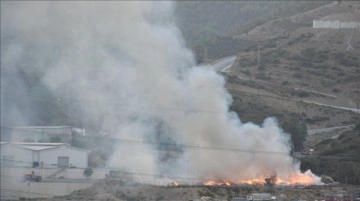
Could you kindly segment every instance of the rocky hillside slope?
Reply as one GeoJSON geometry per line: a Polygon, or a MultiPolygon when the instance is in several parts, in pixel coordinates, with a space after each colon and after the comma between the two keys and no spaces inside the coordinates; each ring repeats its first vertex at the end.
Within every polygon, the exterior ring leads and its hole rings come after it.
{"type": "MultiPolygon", "coordinates": [[[[348,156],[357,157],[356,151],[344,147],[352,147],[357,146],[349,144],[350,140],[337,140],[337,137],[353,139],[359,139],[359,130],[341,129],[326,137],[322,135],[308,137],[306,131],[315,129],[360,124],[360,115],[359,111],[360,103],[360,32],[356,29],[338,29],[312,28],[312,20],[338,20],[344,22],[354,21],[360,23],[359,2],[354,2],[339,3],[335,2],[301,14],[290,17],[274,20],[257,27],[245,34],[234,36],[233,40],[247,40],[256,44],[237,53],[237,60],[227,74],[227,87],[234,98],[232,109],[237,112],[243,122],[252,121],[259,123],[267,116],[276,116],[285,131],[291,134],[296,152],[305,149],[315,148],[315,153],[319,155],[340,156],[348,156]],[[322,142],[331,138],[336,141],[322,142]],[[324,143],[328,146],[319,146],[324,143]]],[[[321,163],[314,166],[312,170],[318,174],[326,173],[345,183],[346,178],[327,168],[328,164],[321,163]]],[[[355,161],[343,161],[337,164],[348,165],[350,169],[359,168],[360,164],[355,161]]],[[[324,161],[320,158],[316,158],[311,161],[324,161]]],[[[354,180],[353,183],[360,182],[360,180],[354,180]]]]}
{"type": "MultiPolygon", "coordinates": [[[[340,6],[336,2],[307,12],[290,17],[271,21],[252,30],[247,34],[234,37],[234,40],[243,39],[252,41],[257,44],[238,53],[237,60],[228,74],[228,88],[236,98],[240,93],[256,96],[258,101],[273,108],[277,111],[285,110],[300,114],[307,122],[310,128],[327,127],[355,123],[359,115],[355,112],[360,103],[359,77],[360,73],[360,32],[355,29],[318,29],[312,28],[312,20],[331,17],[336,18],[340,16],[350,16],[354,19],[360,21],[360,14],[354,8],[340,6]],[[344,109],[352,107],[353,111],[344,109]]],[[[240,99],[235,98],[234,109],[239,101],[243,104],[240,99]]],[[[246,116],[239,111],[240,116],[246,116]]]]}

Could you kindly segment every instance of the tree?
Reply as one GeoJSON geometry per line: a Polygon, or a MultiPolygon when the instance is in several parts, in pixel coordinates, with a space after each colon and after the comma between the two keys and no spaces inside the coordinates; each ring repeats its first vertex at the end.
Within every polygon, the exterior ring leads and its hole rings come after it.
{"type": "Polygon", "coordinates": [[[289,115],[285,121],[281,125],[285,132],[289,133],[291,135],[291,139],[294,144],[294,151],[298,151],[302,149],[303,147],[303,143],[307,134],[307,130],[306,125],[304,121],[299,114],[294,114],[296,113],[289,115]]]}
{"type": "Polygon", "coordinates": [[[93,174],[93,170],[90,168],[86,168],[83,173],[84,177],[85,175],[87,179],[88,178],[93,174]]]}
{"type": "Polygon", "coordinates": [[[343,161],[345,162],[340,162],[340,163],[337,169],[334,174],[334,178],[338,181],[345,183],[354,184],[359,184],[360,182],[360,165],[358,162],[348,161],[343,161]]]}
{"type": "Polygon", "coordinates": [[[317,159],[309,158],[303,158],[299,160],[301,161],[300,165],[300,169],[302,172],[306,172],[304,171],[310,170],[314,173],[318,173],[319,165],[319,161],[317,159]]]}

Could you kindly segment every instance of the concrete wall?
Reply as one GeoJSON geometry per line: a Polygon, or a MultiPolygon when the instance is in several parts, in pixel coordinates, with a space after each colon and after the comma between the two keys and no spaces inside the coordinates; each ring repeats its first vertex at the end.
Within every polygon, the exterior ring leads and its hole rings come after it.
{"type": "Polygon", "coordinates": [[[32,162],[36,160],[36,155],[31,150],[25,149],[9,144],[2,144],[1,147],[1,165],[4,166],[15,166],[28,167],[32,167],[32,162]]]}
{"type": "MultiPolygon", "coordinates": [[[[95,174],[89,179],[82,179],[74,182],[74,181],[67,182],[67,179],[59,179],[59,181],[49,180],[51,181],[45,181],[46,179],[45,175],[57,171],[58,169],[23,168],[13,168],[1,167],[0,192],[1,197],[0,200],[19,200],[20,197],[38,198],[39,197],[49,197],[65,195],[69,194],[73,191],[90,187],[96,180],[92,177],[96,175],[95,174]],[[22,182],[22,177],[24,173],[30,173],[34,171],[36,175],[42,175],[44,181],[38,182],[22,182]]],[[[82,176],[82,171],[81,174],[79,172],[78,177],[82,176]]]]}
{"type": "Polygon", "coordinates": [[[85,129],[81,128],[75,128],[67,126],[48,126],[50,127],[42,126],[39,127],[35,126],[31,126],[29,127],[17,127],[1,128],[1,133],[3,138],[4,137],[3,141],[12,142],[21,142],[25,141],[30,142],[49,142],[50,138],[58,136],[62,138],[62,142],[69,142],[69,139],[70,141],[72,135],[76,135],[85,136],[85,129]]]}
{"type": "Polygon", "coordinates": [[[70,143],[71,139],[72,136],[67,134],[50,134],[32,133],[25,134],[21,133],[11,133],[10,140],[7,141],[14,142],[39,142],[37,143],[44,142],[50,142],[51,140],[51,138],[56,137],[60,138],[60,141],[58,142],[66,143],[70,143]]]}
{"type": "Polygon", "coordinates": [[[39,151],[35,151],[27,149],[22,148],[18,146],[11,144],[2,144],[1,147],[1,166],[13,166],[28,167],[32,167],[33,162],[39,162],[39,166],[50,168],[58,168],[58,157],[60,156],[69,157],[69,165],[75,166],[78,168],[88,168],[88,151],[84,150],[65,145],[49,149],[39,151]]]}
{"type": "Polygon", "coordinates": [[[313,28],[323,28],[340,29],[346,28],[349,29],[360,29],[360,22],[350,22],[332,21],[327,21],[317,20],[313,20],[313,28]]]}
{"type": "MultiPolygon", "coordinates": [[[[83,174],[83,173],[85,169],[83,168],[73,168],[75,169],[69,168],[62,171],[59,171],[63,169],[57,168],[42,168],[10,167],[2,167],[1,170],[1,175],[7,177],[5,176],[10,176],[15,178],[19,180],[21,180],[23,175],[26,173],[32,173],[30,172],[34,171],[35,175],[43,176],[42,177],[43,180],[50,179],[55,179],[61,177],[65,178],[66,179],[87,179],[83,174]],[[53,176],[50,178],[48,177],[53,176]]],[[[110,174],[108,169],[101,169],[95,168],[94,167],[92,176],[88,179],[101,179],[105,178],[106,174],[110,174]]]]}
{"type": "Polygon", "coordinates": [[[60,147],[52,149],[44,150],[40,152],[39,153],[39,159],[40,165],[42,161],[44,165],[44,167],[57,167],[58,161],[58,157],[60,156],[69,157],[69,161],[70,165],[76,166],[78,168],[84,168],[88,167],[88,152],[84,150],[79,149],[67,146],[60,146],[60,147]]]}

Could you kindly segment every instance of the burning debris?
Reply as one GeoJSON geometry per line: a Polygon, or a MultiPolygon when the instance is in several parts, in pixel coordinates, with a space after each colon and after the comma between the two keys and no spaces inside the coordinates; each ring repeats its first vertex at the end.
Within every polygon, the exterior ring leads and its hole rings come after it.
{"type": "Polygon", "coordinates": [[[233,184],[228,181],[207,181],[203,183],[203,185],[208,186],[229,186],[233,184]]]}
{"type": "Polygon", "coordinates": [[[271,186],[271,187],[275,185],[277,181],[277,176],[275,175],[273,175],[267,178],[265,178],[265,185],[270,186],[271,186]]]}
{"type": "Polygon", "coordinates": [[[310,185],[317,184],[317,180],[316,182],[311,175],[301,174],[300,175],[284,180],[286,179],[281,179],[279,178],[275,175],[262,179],[257,179],[241,180],[234,182],[227,181],[225,180],[211,181],[207,181],[203,183],[206,186],[220,186],[241,185],[258,185],[272,187],[276,185],[290,185],[288,186],[297,185],[301,185],[305,186],[310,185]]]}

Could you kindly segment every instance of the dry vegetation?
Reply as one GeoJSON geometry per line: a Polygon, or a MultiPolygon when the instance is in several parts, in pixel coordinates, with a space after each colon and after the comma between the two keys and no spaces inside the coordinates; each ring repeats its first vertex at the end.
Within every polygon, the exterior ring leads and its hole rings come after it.
{"type": "MultiPolygon", "coordinates": [[[[307,200],[319,200],[323,199],[324,195],[332,193],[344,193],[352,195],[358,192],[358,186],[340,185],[342,186],[333,186],[291,187],[276,187],[272,188],[261,186],[210,186],[206,187],[202,186],[165,187],[136,184],[124,183],[120,181],[112,180],[104,180],[87,189],[75,191],[71,195],[52,198],[36,199],[37,200],[49,201],[66,200],[89,200],[116,201],[124,200],[128,201],[137,200],[154,200],[173,201],[177,200],[181,201],[210,200],[230,200],[234,197],[245,197],[254,193],[269,193],[275,196],[280,200],[292,200],[296,199],[307,200]]],[[[22,199],[30,201],[35,199],[22,199]]]]}
{"type": "MultiPolygon", "coordinates": [[[[227,77],[227,86],[234,99],[231,109],[238,113],[243,122],[252,122],[261,123],[264,118],[271,116],[276,117],[285,131],[291,134],[295,145],[295,151],[305,148],[314,148],[316,155],[325,156],[358,157],[359,149],[360,130],[356,129],[337,130],[327,135],[306,136],[306,130],[356,124],[360,123],[360,114],[337,108],[328,107],[323,105],[308,103],[313,102],[329,105],[352,108],[360,108],[360,93],[359,89],[360,83],[360,60],[358,56],[360,52],[360,33],[355,30],[313,29],[311,23],[313,19],[327,18],[344,13],[349,15],[358,16],[351,7],[345,7],[333,4],[291,17],[272,21],[255,28],[247,34],[243,34],[235,38],[250,40],[257,44],[238,53],[238,58],[227,77]],[[349,50],[347,40],[354,49],[349,50]]],[[[360,164],[358,160],[340,160],[309,157],[303,159],[302,170],[310,169],[318,175],[325,174],[332,176],[337,181],[356,184],[360,184],[360,164]]]]}

